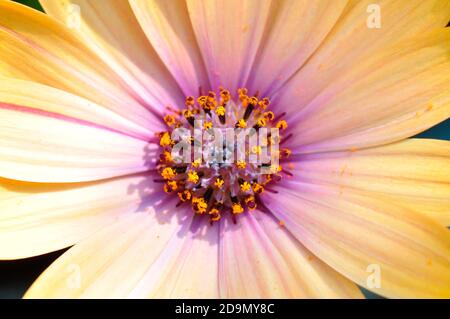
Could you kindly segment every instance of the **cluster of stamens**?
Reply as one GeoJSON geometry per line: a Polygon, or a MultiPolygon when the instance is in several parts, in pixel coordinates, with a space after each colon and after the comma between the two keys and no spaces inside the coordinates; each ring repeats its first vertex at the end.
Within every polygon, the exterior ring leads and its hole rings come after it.
{"type": "MultiPolygon", "coordinates": [[[[164,121],[168,127],[167,131],[158,133],[159,143],[162,149],[157,167],[161,179],[154,180],[161,182],[166,193],[175,193],[179,199],[178,205],[189,204],[195,214],[209,216],[212,223],[220,220],[227,212],[233,216],[256,209],[257,205],[261,203],[261,196],[264,191],[270,191],[270,183],[275,183],[281,180],[283,174],[292,175],[277,163],[273,168],[273,163],[263,164],[240,159],[226,162],[216,161],[206,161],[201,158],[196,158],[189,162],[179,162],[173,154],[174,146],[180,141],[171,139],[175,129],[183,128],[191,133],[188,143],[194,146],[200,143],[195,136],[194,129],[196,121],[202,123],[202,130],[207,131],[214,128],[221,129],[245,129],[252,128],[257,132],[262,128],[277,128],[280,133],[277,141],[270,134],[260,145],[254,146],[246,151],[246,156],[253,154],[257,155],[268,149],[275,143],[281,143],[285,138],[282,133],[287,127],[287,122],[283,119],[284,113],[277,117],[268,108],[271,101],[267,98],[258,99],[258,93],[252,96],[248,95],[247,89],[238,89],[238,99],[233,100],[229,91],[221,88],[217,94],[212,91],[195,99],[191,96],[186,98],[184,109],[180,111],[170,108],[170,114],[164,115],[164,121]],[[270,168],[270,172],[261,173],[261,168],[270,168]]],[[[287,158],[292,152],[286,148],[277,149],[277,155],[281,159],[287,158]]],[[[220,150],[222,154],[227,153],[228,146],[225,142],[220,150]]],[[[208,142],[201,144],[203,149],[209,148],[214,149],[208,142]]]]}

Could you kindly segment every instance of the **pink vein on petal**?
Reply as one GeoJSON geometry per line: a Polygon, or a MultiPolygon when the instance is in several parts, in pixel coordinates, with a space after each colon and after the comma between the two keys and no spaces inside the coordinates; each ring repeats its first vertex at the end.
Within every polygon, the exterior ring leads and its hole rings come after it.
{"type": "MultiPolygon", "coordinates": [[[[70,73],[74,75],[85,82],[92,87],[101,92],[110,98],[114,100],[115,98],[114,94],[113,94],[107,90],[103,89],[100,85],[96,85],[95,80],[84,74],[78,71],[44,48],[35,42],[23,35],[0,24],[0,30],[12,35],[20,41],[28,45],[38,52],[42,53],[43,55],[47,57],[59,66],[70,73]]],[[[157,119],[159,119],[157,112],[150,107],[148,103],[144,101],[140,98],[139,101],[134,101],[142,106],[152,114],[156,116],[157,119]]],[[[123,87],[125,93],[126,92],[129,93],[131,98],[136,99],[137,96],[136,93],[123,87]]]]}

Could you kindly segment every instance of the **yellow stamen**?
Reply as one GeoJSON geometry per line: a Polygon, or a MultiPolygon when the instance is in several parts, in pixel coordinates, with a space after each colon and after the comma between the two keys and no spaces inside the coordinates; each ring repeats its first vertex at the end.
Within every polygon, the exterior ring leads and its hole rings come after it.
{"type": "Polygon", "coordinates": [[[207,121],[205,122],[204,123],[203,128],[206,130],[211,129],[213,124],[211,123],[213,122],[207,121]]]}
{"type": "Polygon", "coordinates": [[[170,127],[170,126],[174,125],[176,121],[175,120],[174,116],[172,115],[165,115],[164,118],[165,123],[170,127]]]}
{"type": "Polygon", "coordinates": [[[291,155],[292,151],[290,149],[286,148],[284,148],[280,153],[281,157],[283,158],[287,158],[291,155]]]}
{"type": "Polygon", "coordinates": [[[245,198],[245,203],[250,210],[252,210],[256,209],[257,205],[256,205],[254,196],[249,196],[245,198]]]}
{"type": "Polygon", "coordinates": [[[251,104],[255,106],[258,104],[258,99],[256,97],[252,97],[248,99],[248,103],[251,104]]]}
{"type": "MultiPolygon", "coordinates": [[[[220,120],[221,126],[245,129],[252,127],[257,130],[264,127],[286,129],[287,125],[286,121],[280,119],[286,118],[284,113],[279,117],[268,108],[270,99],[260,96],[260,90],[250,96],[245,88],[238,89],[238,97],[231,96],[230,92],[219,86],[218,93],[211,91],[204,95],[194,97],[190,96],[186,98],[184,110],[173,109],[167,105],[168,114],[162,118],[168,127],[166,132],[156,133],[156,137],[161,145],[161,149],[157,168],[164,180],[162,185],[165,192],[177,194],[180,202],[188,202],[192,210],[196,214],[208,215],[211,223],[220,220],[225,211],[235,214],[239,214],[256,209],[259,197],[268,183],[280,181],[283,168],[278,165],[271,166],[272,170],[263,175],[259,174],[254,164],[247,164],[247,157],[262,154],[271,145],[279,143],[285,137],[281,134],[273,134],[259,139],[256,146],[247,147],[245,151],[246,157],[235,162],[234,168],[226,169],[221,169],[218,175],[215,167],[208,165],[203,165],[202,159],[195,158],[189,167],[175,165],[177,158],[172,158],[171,150],[177,141],[171,139],[172,130],[181,127],[191,130],[195,125],[196,120],[202,121],[202,129],[211,130],[216,120],[220,120]],[[234,122],[227,123],[227,116],[234,118],[234,122]],[[236,178],[229,178],[229,174],[238,174],[236,178]],[[232,105],[228,104],[233,100],[232,105]]],[[[284,148],[276,151],[281,158],[287,158],[292,154],[291,150],[284,148]]],[[[191,136],[182,140],[193,145],[196,140],[191,136]]],[[[287,170],[286,175],[292,176],[287,170]]]]}
{"type": "Polygon", "coordinates": [[[273,145],[278,144],[279,142],[279,137],[275,136],[270,136],[270,144],[273,145]]]}
{"type": "Polygon", "coordinates": [[[177,190],[178,186],[176,181],[168,181],[167,184],[164,185],[164,191],[167,193],[177,190]]]}
{"type": "Polygon", "coordinates": [[[226,111],[224,106],[220,106],[216,108],[215,111],[218,116],[224,116],[226,111]]]}
{"type": "Polygon", "coordinates": [[[249,102],[249,98],[247,94],[248,92],[248,90],[244,88],[239,88],[238,91],[239,98],[243,107],[246,108],[248,106],[249,102]]]}
{"type": "Polygon", "coordinates": [[[207,96],[199,96],[197,100],[197,103],[202,107],[206,104],[207,100],[207,96]]]}
{"type": "Polygon", "coordinates": [[[206,100],[206,103],[202,105],[203,109],[210,111],[215,109],[216,108],[217,102],[215,100],[212,102],[208,100],[207,102],[206,100]]]}
{"type": "Polygon", "coordinates": [[[211,216],[210,220],[212,221],[216,221],[220,220],[221,216],[221,215],[218,209],[214,208],[210,210],[209,215],[211,215],[211,216]]]}
{"type": "Polygon", "coordinates": [[[179,192],[178,195],[179,199],[183,202],[188,201],[191,199],[191,192],[188,190],[184,190],[183,192],[179,192]]]}
{"type": "Polygon", "coordinates": [[[270,100],[267,98],[263,98],[258,104],[261,109],[264,110],[270,105],[270,100]]]}
{"type": "Polygon", "coordinates": [[[240,128],[246,128],[247,126],[247,124],[245,120],[244,119],[240,119],[237,123],[237,127],[240,128]]]}
{"type": "Polygon", "coordinates": [[[193,171],[189,171],[188,174],[188,181],[195,184],[198,183],[199,179],[199,177],[197,173],[198,172],[193,171]]]}
{"type": "Polygon", "coordinates": [[[215,92],[211,91],[208,93],[207,100],[208,108],[210,109],[214,109],[217,105],[216,95],[215,92]]]}
{"type": "Polygon", "coordinates": [[[169,163],[173,161],[172,157],[171,152],[167,151],[165,151],[164,150],[163,155],[162,157],[165,162],[169,162],[169,163]]]}
{"type": "Polygon", "coordinates": [[[221,178],[217,178],[215,181],[214,185],[219,189],[222,188],[223,184],[224,184],[224,180],[221,178]]]}
{"type": "Polygon", "coordinates": [[[174,170],[170,167],[165,167],[161,174],[161,175],[164,179],[169,180],[174,178],[175,176],[176,175],[174,170]]]}
{"type": "Polygon", "coordinates": [[[252,186],[252,188],[254,192],[254,193],[259,194],[260,194],[264,191],[264,187],[261,185],[257,183],[254,183],[252,186]]]}
{"type": "Polygon", "coordinates": [[[232,210],[233,214],[239,214],[243,213],[244,210],[241,204],[238,203],[234,203],[232,206],[232,210]]]}
{"type": "Polygon", "coordinates": [[[252,153],[256,154],[260,155],[258,154],[261,154],[262,151],[261,146],[253,146],[252,149],[252,153]]]}
{"type": "Polygon", "coordinates": [[[288,126],[286,121],[284,120],[280,120],[276,125],[277,128],[283,130],[287,128],[288,126]]]}
{"type": "Polygon", "coordinates": [[[277,173],[282,171],[282,166],[280,165],[271,165],[271,171],[273,172],[277,172],[277,173]]]}
{"type": "Polygon", "coordinates": [[[274,113],[271,111],[267,112],[266,111],[263,115],[264,118],[268,121],[272,121],[275,117],[274,113]]]}
{"type": "Polygon", "coordinates": [[[164,132],[162,136],[161,135],[160,144],[163,147],[167,147],[171,145],[172,143],[172,141],[169,133],[168,132],[164,132]]]}
{"type": "Polygon", "coordinates": [[[201,160],[199,159],[197,159],[193,161],[191,165],[193,166],[191,167],[198,168],[200,166],[201,162],[201,160]]]}
{"type": "Polygon", "coordinates": [[[266,174],[265,176],[266,178],[264,182],[263,181],[262,185],[266,185],[268,183],[272,180],[272,178],[270,174],[266,174]]]}
{"type": "Polygon", "coordinates": [[[223,105],[227,103],[228,103],[231,98],[230,92],[228,90],[222,89],[220,91],[221,101],[221,105],[223,105]]]}
{"type": "Polygon", "coordinates": [[[201,214],[205,213],[208,205],[207,204],[204,199],[205,198],[201,198],[193,197],[192,202],[192,206],[193,208],[196,213],[201,214]]]}
{"type": "Polygon", "coordinates": [[[248,192],[251,188],[251,184],[249,182],[245,182],[241,184],[240,187],[243,192],[248,192]]]}
{"type": "Polygon", "coordinates": [[[194,105],[195,101],[194,97],[192,96],[188,96],[185,101],[185,105],[189,107],[194,105]]]}
{"type": "Polygon", "coordinates": [[[260,118],[257,122],[257,125],[260,127],[264,127],[266,124],[266,120],[264,118],[260,118]]]}
{"type": "Polygon", "coordinates": [[[193,116],[193,115],[192,111],[191,111],[187,109],[183,110],[183,115],[185,118],[189,118],[193,116]]]}

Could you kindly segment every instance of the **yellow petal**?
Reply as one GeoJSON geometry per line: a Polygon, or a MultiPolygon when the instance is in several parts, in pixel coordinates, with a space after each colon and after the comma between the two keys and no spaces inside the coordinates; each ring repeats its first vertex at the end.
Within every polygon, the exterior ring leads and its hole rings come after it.
{"type": "Polygon", "coordinates": [[[450,226],[450,141],[419,139],[411,139],[380,147],[353,152],[340,152],[305,155],[297,157],[298,163],[292,171],[297,178],[304,181],[311,181],[329,184],[338,187],[342,193],[350,189],[357,189],[374,192],[390,196],[397,202],[407,205],[413,209],[431,216],[439,221],[445,226],[450,226]]]}
{"type": "MultiPolygon", "coordinates": [[[[238,219],[237,224],[231,223],[221,225],[222,231],[220,243],[221,247],[221,259],[220,276],[221,297],[228,298],[361,298],[362,294],[357,286],[318,259],[302,245],[272,216],[260,211],[255,211],[248,215],[238,219]]],[[[220,221],[225,223],[225,218],[220,221]]]]}
{"type": "Polygon", "coordinates": [[[191,230],[189,220],[182,221],[186,216],[175,212],[172,205],[177,203],[173,201],[155,211],[131,214],[76,245],[58,259],[44,272],[27,292],[25,298],[81,298],[160,297],[170,298],[185,297],[216,297],[218,288],[217,281],[217,232],[209,226],[205,235],[191,230]]]}
{"type": "Polygon", "coordinates": [[[219,261],[218,232],[219,225],[211,225],[207,223],[195,221],[189,223],[190,216],[186,216],[192,211],[182,212],[185,225],[177,234],[177,238],[172,240],[165,248],[147,271],[137,286],[131,292],[130,297],[139,298],[143,297],[148,298],[219,298],[219,282],[220,278],[218,274],[219,261]]]}
{"type": "Polygon", "coordinates": [[[416,134],[450,117],[450,29],[446,28],[430,33],[426,33],[372,54],[335,80],[307,106],[303,109],[291,111],[295,114],[291,120],[295,123],[296,139],[291,141],[292,146],[302,144],[302,152],[312,152],[332,150],[344,150],[372,146],[397,141],[416,134]]]}
{"type": "Polygon", "coordinates": [[[79,120],[24,107],[0,104],[0,176],[12,179],[37,182],[75,182],[95,180],[119,176],[147,170],[154,156],[153,151],[158,147],[154,144],[150,145],[144,141],[79,120]]]}
{"type": "Polygon", "coordinates": [[[408,1],[400,0],[350,0],[345,11],[332,31],[307,63],[294,76],[283,88],[283,94],[278,102],[282,105],[292,105],[294,97],[297,106],[306,106],[321,92],[330,84],[343,75],[346,71],[359,65],[363,58],[403,40],[433,30],[444,28],[449,20],[450,2],[439,0],[412,0],[408,1]],[[373,28],[371,22],[376,22],[378,11],[380,15],[381,28],[373,28]]]}
{"type": "Polygon", "coordinates": [[[309,1],[305,0],[276,0],[274,4],[267,27],[266,35],[262,41],[260,51],[251,72],[251,77],[248,85],[260,91],[263,96],[276,90],[300,68],[314,52],[329,33],[341,15],[348,1],[344,0],[336,0],[332,1],[322,0],[309,1]]]}
{"type": "Polygon", "coordinates": [[[145,127],[153,122],[157,122],[157,118],[151,113],[146,105],[137,100],[133,92],[125,88],[122,80],[69,29],[47,15],[12,1],[0,1],[0,43],[2,48],[0,52],[0,74],[10,77],[33,81],[60,89],[88,99],[98,104],[109,108],[116,113],[145,127]]]}
{"type": "MultiPolygon", "coordinates": [[[[46,253],[67,247],[76,243],[85,237],[113,222],[119,216],[136,211],[142,202],[141,194],[137,191],[130,191],[131,185],[137,185],[144,180],[145,176],[134,176],[101,182],[89,183],[65,184],[47,184],[20,182],[0,178],[0,259],[14,259],[30,257],[46,253]]],[[[152,187],[149,183],[149,195],[152,187]]]]}
{"type": "Polygon", "coordinates": [[[159,0],[145,1],[139,0],[129,2],[134,12],[149,40],[184,92],[185,96],[194,96],[198,94],[199,86],[204,88],[209,87],[207,75],[205,70],[200,52],[198,48],[187,9],[186,4],[184,0],[175,0],[171,1],[159,0]]]}
{"type": "Polygon", "coordinates": [[[237,0],[215,1],[189,1],[187,3],[189,13],[198,44],[202,53],[212,87],[216,89],[221,85],[233,92],[240,86],[245,84],[251,68],[263,34],[264,28],[270,12],[271,2],[267,0],[237,0]]]}
{"type": "Polygon", "coordinates": [[[70,27],[72,32],[77,34],[95,53],[113,69],[128,86],[133,91],[139,96],[141,102],[152,108],[155,112],[162,112],[162,106],[169,104],[175,107],[181,102],[183,98],[180,91],[162,63],[157,54],[145,37],[139,24],[135,17],[128,1],[110,1],[106,2],[85,0],[64,0],[60,1],[42,0],[41,3],[46,13],[70,27]]]}
{"type": "Polygon", "coordinates": [[[394,201],[370,192],[360,192],[349,190],[340,193],[338,188],[309,183],[296,182],[296,188],[278,187],[280,194],[276,195],[267,193],[264,201],[278,218],[282,220],[295,237],[320,259],[359,285],[386,297],[445,298],[450,297],[450,234],[448,230],[426,216],[399,205],[394,201]]]}

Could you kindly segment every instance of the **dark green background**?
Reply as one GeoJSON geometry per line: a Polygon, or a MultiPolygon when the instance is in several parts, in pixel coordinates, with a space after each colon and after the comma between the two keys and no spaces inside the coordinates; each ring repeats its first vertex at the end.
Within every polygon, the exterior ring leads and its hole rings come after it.
{"type": "MultiPolygon", "coordinates": [[[[44,269],[64,251],[60,251],[49,254],[17,261],[0,261],[0,298],[20,298],[26,290],[44,269]]],[[[419,135],[417,137],[443,139],[450,140],[450,120],[448,120],[438,125],[419,135]]],[[[17,1],[35,8],[42,10],[42,9],[37,0],[17,0],[17,1]]],[[[367,297],[372,298],[378,298],[378,296],[370,292],[364,291],[367,297]]]]}

